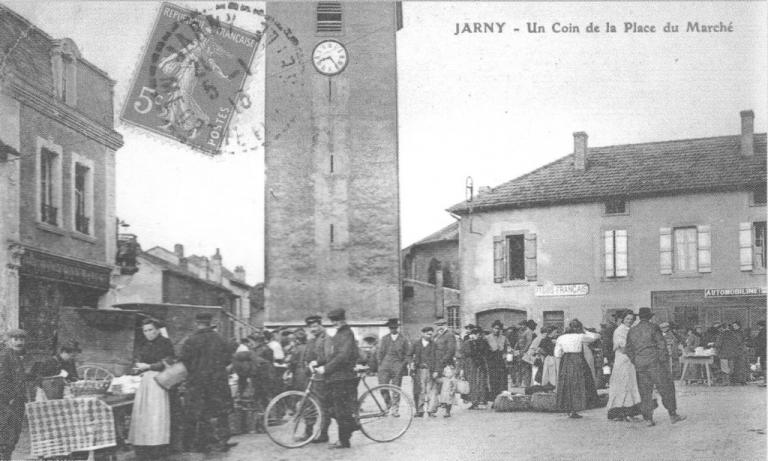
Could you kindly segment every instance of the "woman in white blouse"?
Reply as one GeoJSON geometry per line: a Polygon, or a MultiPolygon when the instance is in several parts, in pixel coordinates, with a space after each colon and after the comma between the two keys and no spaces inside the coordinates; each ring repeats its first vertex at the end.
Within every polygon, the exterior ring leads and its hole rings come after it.
{"type": "Polygon", "coordinates": [[[554,354],[555,360],[559,361],[558,382],[556,393],[557,408],[568,413],[570,418],[581,418],[578,412],[587,408],[587,402],[597,398],[595,384],[589,367],[584,357],[583,350],[584,344],[592,342],[599,339],[599,334],[591,332],[585,332],[582,324],[578,319],[574,319],[569,322],[569,326],[565,333],[557,338],[554,354]]]}
{"type": "Polygon", "coordinates": [[[613,336],[613,345],[615,352],[615,359],[609,387],[608,420],[627,421],[633,417],[641,414],[640,405],[641,401],[636,378],[636,369],[625,352],[628,333],[635,320],[635,315],[630,309],[622,314],[622,322],[616,329],[613,336]]]}

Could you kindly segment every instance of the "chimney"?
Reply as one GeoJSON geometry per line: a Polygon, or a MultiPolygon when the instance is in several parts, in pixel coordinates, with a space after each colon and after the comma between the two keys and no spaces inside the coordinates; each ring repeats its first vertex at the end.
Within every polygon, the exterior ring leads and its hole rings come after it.
{"type": "Polygon", "coordinates": [[[174,245],[174,254],[180,259],[184,257],[184,246],[181,244],[179,244],[178,243],[174,245]]]}
{"type": "Polygon", "coordinates": [[[218,247],[215,254],[211,259],[210,265],[212,274],[212,281],[221,284],[222,282],[222,258],[218,247]]]}
{"type": "Polygon", "coordinates": [[[587,144],[588,136],[586,132],[573,132],[574,142],[574,166],[577,171],[585,171],[587,168],[587,150],[588,142],[587,144]]]}
{"type": "Polygon", "coordinates": [[[246,281],[246,273],[245,269],[241,266],[236,266],[234,270],[234,273],[235,279],[241,282],[245,283],[246,281]]]}
{"type": "Polygon", "coordinates": [[[740,150],[741,156],[750,156],[754,155],[754,146],[753,142],[754,134],[754,112],[751,110],[740,111],[741,121],[741,129],[740,150]]]}

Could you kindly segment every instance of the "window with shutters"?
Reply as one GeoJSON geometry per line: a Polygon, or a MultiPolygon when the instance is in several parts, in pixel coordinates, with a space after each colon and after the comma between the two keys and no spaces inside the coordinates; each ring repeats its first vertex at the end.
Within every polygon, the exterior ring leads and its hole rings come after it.
{"type": "Polygon", "coordinates": [[[691,272],[696,271],[698,266],[697,261],[697,233],[695,227],[687,227],[685,228],[676,228],[673,232],[674,241],[673,254],[673,270],[676,272],[691,272]]]}
{"type": "Polygon", "coordinates": [[[74,163],[73,172],[73,181],[74,185],[73,192],[73,209],[74,215],[73,220],[75,230],[82,234],[92,234],[93,198],[93,179],[92,174],[93,164],[85,159],[78,158],[74,163]]]}
{"type": "Polygon", "coordinates": [[[628,245],[627,230],[623,229],[609,230],[604,231],[604,276],[607,278],[620,278],[628,276],[628,262],[627,258],[628,252],[628,245]]]}
{"type": "Polygon", "coordinates": [[[318,2],[316,10],[316,32],[321,34],[332,33],[340,33],[343,31],[342,12],[342,7],[341,2],[318,2]]]}
{"type": "Polygon", "coordinates": [[[761,184],[755,188],[752,192],[752,206],[766,206],[766,184],[761,184]]]}
{"type": "Polygon", "coordinates": [[[494,237],[494,283],[500,283],[507,281],[535,281],[537,277],[536,254],[536,234],[520,231],[522,232],[508,232],[500,236],[494,237]]]}
{"type": "Polygon", "coordinates": [[[757,221],[752,223],[748,222],[740,223],[739,237],[740,253],[740,267],[742,271],[753,271],[759,273],[764,273],[766,269],[766,221],[757,221]]]}
{"type": "Polygon", "coordinates": [[[700,225],[672,228],[660,228],[660,270],[662,274],[678,274],[711,273],[711,230],[709,225],[700,225]]]}

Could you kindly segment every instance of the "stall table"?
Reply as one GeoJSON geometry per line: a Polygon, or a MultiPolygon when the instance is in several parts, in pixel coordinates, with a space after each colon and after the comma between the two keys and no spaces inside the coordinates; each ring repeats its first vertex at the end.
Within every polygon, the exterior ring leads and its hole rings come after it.
{"type": "Polygon", "coordinates": [[[689,365],[704,366],[706,371],[707,382],[708,387],[712,385],[711,369],[710,367],[714,362],[714,356],[708,355],[703,355],[699,356],[695,355],[681,356],[681,363],[683,364],[681,378],[681,385],[685,385],[685,379],[687,370],[689,365]]]}

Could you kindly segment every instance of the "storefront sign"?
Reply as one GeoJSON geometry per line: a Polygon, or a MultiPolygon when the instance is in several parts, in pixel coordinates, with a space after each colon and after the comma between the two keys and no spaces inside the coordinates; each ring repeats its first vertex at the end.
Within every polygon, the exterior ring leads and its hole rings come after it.
{"type": "Polygon", "coordinates": [[[25,248],[21,258],[20,274],[94,288],[105,291],[109,289],[111,269],[107,267],[103,267],[69,259],[25,248]]]}
{"type": "Polygon", "coordinates": [[[754,288],[736,288],[714,289],[706,289],[704,295],[705,298],[717,297],[740,296],[757,296],[762,295],[767,293],[766,288],[758,287],[754,288]]]}
{"type": "Polygon", "coordinates": [[[583,296],[589,294],[589,285],[585,283],[581,283],[579,284],[564,284],[554,285],[554,284],[538,286],[535,287],[535,296],[540,297],[569,296],[583,296]]]}

